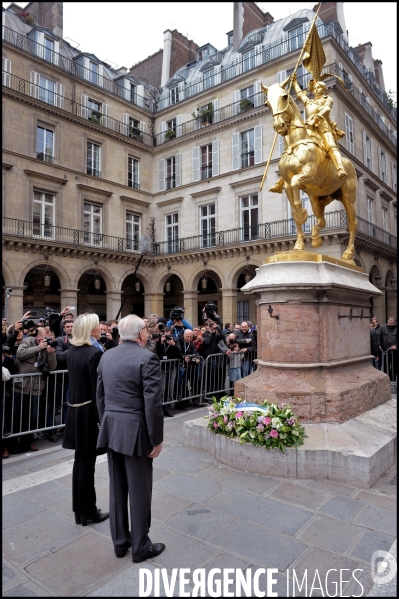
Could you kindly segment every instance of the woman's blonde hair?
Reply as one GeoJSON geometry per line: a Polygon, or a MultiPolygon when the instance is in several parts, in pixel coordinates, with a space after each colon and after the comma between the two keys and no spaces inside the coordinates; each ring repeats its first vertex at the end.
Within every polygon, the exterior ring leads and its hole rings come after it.
{"type": "Polygon", "coordinates": [[[94,314],[84,314],[79,316],[74,322],[72,332],[72,337],[70,343],[75,346],[92,345],[90,338],[92,332],[95,327],[99,326],[99,319],[98,315],[94,314]]]}

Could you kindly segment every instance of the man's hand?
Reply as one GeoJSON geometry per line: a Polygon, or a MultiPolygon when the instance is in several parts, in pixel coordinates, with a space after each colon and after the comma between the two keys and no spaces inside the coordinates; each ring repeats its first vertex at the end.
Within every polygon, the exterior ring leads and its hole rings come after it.
{"type": "Polygon", "coordinates": [[[46,349],[48,354],[54,353],[54,351],[55,351],[53,347],[49,346],[47,346],[46,349]]]}
{"type": "Polygon", "coordinates": [[[151,452],[148,456],[150,458],[154,458],[158,457],[162,450],[162,443],[161,443],[157,446],[153,447],[152,451],[151,452]]]}
{"type": "Polygon", "coordinates": [[[47,347],[47,342],[44,340],[43,340],[38,343],[38,348],[39,346],[40,350],[46,349],[48,346],[47,347]]]}
{"type": "Polygon", "coordinates": [[[22,318],[24,319],[31,318],[31,311],[27,311],[23,316],[22,318]]]}
{"type": "Polygon", "coordinates": [[[62,310],[60,314],[61,314],[61,316],[71,311],[70,310],[69,306],[68,305],[67,307],[66,307],[62,310]]]}
{"type": "Polygon", "coordinates": [[[22,321],[17,321],[14,326],[15,330],[15,331],[19,331],[22,327],[22,321]]]}

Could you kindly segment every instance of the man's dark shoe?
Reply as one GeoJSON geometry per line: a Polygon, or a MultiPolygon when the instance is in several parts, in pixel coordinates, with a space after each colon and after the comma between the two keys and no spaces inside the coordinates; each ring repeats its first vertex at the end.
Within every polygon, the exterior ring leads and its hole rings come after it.
{"type": "Polygon", "coordinates": [[[170,409],[163,409],[163,415],[169,417],[174,417],[174,415],[170,409]]]}
{"type": "Polygon", "coordinates": [[[165,548],[165,544],[161,543],[156,543],[152,544],[148,551],[142,558],[138,559],[133,559],[133,563],[140,563],[148,559],[154,558],[163,552],[165,548]]]}
{"type": "Polygon", "coordinates": [[[88,516],[81,516],[81,525],[86,527],[88,523],[99,523],[104,521],[109,518],[109,513],[106,512],[102,513],[100,509],[99,511],[97,508],[96,512],[88,516]]]}
{"type": "Polygon", "coordinates": [[[29,451],[34,452],[38,451],[40,449],[32,443],[29,446],[29,451]]]}
{"type": "Polygon", "coordinates": [[[128,534],[129,538],[129,539],[125,547],[120,547],[122,548],[115,549],[115,554],[117,558],[122,558],[126,555],[128,548],[132,546],[131,535],[130,530],[128,534]]]}
{"type": "Polygon", "coordinates": [[[48,440],[51,442],[57,442],[58,440],[57,434],[55,433],[53,433],[49,435],[48,440]]]}

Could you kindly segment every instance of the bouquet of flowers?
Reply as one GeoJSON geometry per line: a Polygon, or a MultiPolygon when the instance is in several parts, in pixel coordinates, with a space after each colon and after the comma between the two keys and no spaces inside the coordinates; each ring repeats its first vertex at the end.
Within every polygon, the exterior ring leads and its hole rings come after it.
{"type": "Polygon", "coordinates": [[[241,444],[245,442],[251,443],[255,446],[262,446],[266,449],[277,448],[284,452],[286,447],[293,447],[297,450],[307,436],[304,427],[299,424],[289,405],[284,403],[278,404],[272,404],[265,400],[262,404],[250,403],[235,397],[224,396],[219,400],[213,397],[213,404],[209,406],[208,421],[208,426],[213,432],[232,438],[238,436],[241,444]]]}

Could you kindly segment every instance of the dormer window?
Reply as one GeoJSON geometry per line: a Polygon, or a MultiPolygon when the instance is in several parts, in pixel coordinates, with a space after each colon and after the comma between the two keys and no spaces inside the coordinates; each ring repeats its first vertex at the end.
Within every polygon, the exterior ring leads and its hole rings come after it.
{"type": "Polygon", "coordinates": [[[228,42],[228,46],[232,45],[233,43],[233,31],[232,31],[228,33],[227,32],[228,42]]]}
{"type": "Polygon", "coordinates": [[[44,55],[45,60],[49,61],[50,62],[54,62],[54,57],[53,59],[54,51],[54,41],[46,37],[44,39],[45,53],[45,57],[44,55]]]}
{"type": "Polygon", "coordinates": [[[170,103],[171,105],[175,104],[179,102],[179,91],[178,86],[177,86],[170,89],[170,103]]]}
{"type": "Polygon", "coordinates": [[[199,50],[197,52],[198,59],[199,61],[207,57],[209,53],[209,49],[207,48],[203,48],[205,49],[199,50]]]}
{"type": "Polygon", "coordinates": [[[92,61],[90,61],[90,75],[89,79],[92,84],[98,85],[99,68],[98,64],[92,61]]]}

